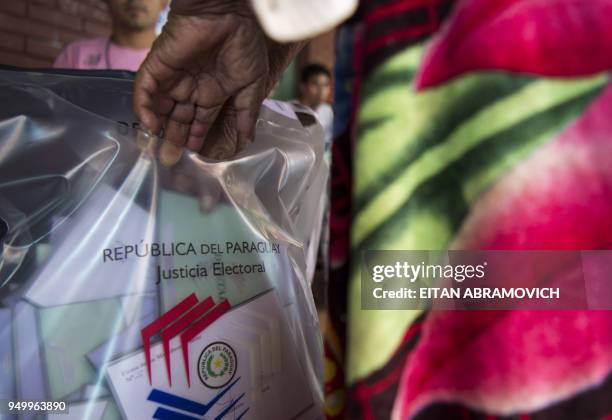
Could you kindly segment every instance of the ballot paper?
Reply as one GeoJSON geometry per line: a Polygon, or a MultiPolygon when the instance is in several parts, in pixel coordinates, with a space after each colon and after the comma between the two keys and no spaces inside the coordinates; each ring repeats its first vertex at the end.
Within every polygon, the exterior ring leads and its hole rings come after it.
{"type": "Polygon", "coordinates": [[[236,314],[236,318],[235,322],[239,323],[244,326],[251,328],[255,328],[260,331],[264,331],[261,336],[262,346],[265,346],[263,355],[266,356],[266,351],[269,351],[269,358],[271,365],[269,371],[273,373],[278,373],[282,370],[280,349],[282,345],[280,341],[281,336],[280,329],[280,320],[269,317],[245,307],[240,313],[236,314]]]}
{"type": "Polygon", "coordinates": [[[156,296],[142,297],[136,302],[134,297],[121,299],[121,306],[123,313],[125,323],[127,327],[87,354],[88,361],[98,370],[109,360],[136,350],[142,346],[141,329],[146,325],[153,321],[158,315],[158,300],[156,296]]]}
{"type": "Polygon", "coordinates": [[[40,337],[34,332],[39,331],[39,327],[36,308],[25,302],[21,302],[15,305],[13,319],[14,349],[14,354],[17,390],[16,395],[18,399],[25,400],[42,401],[46,399],[47,395],[46,370],[42,355],[42,347],[40,341],[40,337]]]}
{"type": "Polygon", "coordinates": [[[62,397],[62,401],[64,401],[69,404],[78,404],[84,401],[91,400],[98,398],[106,397],[110,397],[110,393],[107,389],[102,386],[90,384],[82,387],[76,390],[72,393],[66,396],[62,397]]]}
{"type": "Polygon", "coordinates": [[[103,261],[103,250],[133,243],[135,237],[147,242],[151,240],[153,232],[152,222],[148,212],[137,204],[130,195],[133,188],[130,183],[139,184],[135,178],[142,177],[135,168],[118,192],[106,184],[99,185],[91,195],[88,200],[71,218],[69,223],[63,223],[51,233],[50,241],[53,248],[52,255],[36,274],[25,298],[36,305],[45,307],[99,300],[116,297],[156,292],[153,268],[154,262],[149,258],[132,258],[119,261],[103,261]]]}
{"type": "Polygon", "coordinates": [[[274,371],[272,362],[273,352],[270,332],[266,328],[253,325],[248,325],[242,322],[244,319],[233,321],[228,321],[228,325],[231,331],[242,332],[246,340],[250,341],[251,348],[253,349],[255,359],[252,364],[257,364],[263,374],[262,378],[257,378],[261,387],[265,387],[266,380],[275,373],[280,373],[274,371]]]}
{"type": "Polygon", "coordinates": [[[158,308],[158,300],[157,296],[152,294],[153,295],[132,295],[121,298],[121,303],[123,315],[126,323],[128,325],[134,324],[140,318],[147,315],[156,315],[158,308]]]}
{"type": "Polygon", "coordinates": [[[287,117],[294,120],[297,120],[297,117],[290,103],[276,101],[272,101],[267,99],[263,101],[263,105],[278,113],[287,117]]]}
{"type": "Polygon", "coordinates": [[[167,310],[176,303],[192,293],[204,296],[211,296],[217,300],[226,299],[233,305],[239,304],[269,289],[276,283],[273,277],[279,264],[288,259],[284,249],[280,246],[281,254],[253,254],[227,253],[226,243],[262,240],[252,230],[233,206],[218,205],[204,217],[196,199],[190,196],[162,190],[160,194],[159,215],[159,238],[181,238],[183,242],[196,244],[198,249],[212,249],[216,246],[221,253],[207,252],[203,254],[165,257],[160,258],[160,266],[173,268],[202,266],[208,268],[208,278],[170,279],[161,281],[161,298],[163,310],[167,310]],[[266,268],[266,273],[253,273],[246,275],[219,275],[214,273],[213,264],[222,262],[227,265],[242,264],[263,264],[266,268]],[[183,223],[165,223],[179,218],[183,223]]]}
{"type": "Polygon", "coordinates": [[[12,350],[13,352],[12,311],[9,309],[0,309],[0,343],[3,343],[0,347],[0,400],[10,400],[15,398],[15,381],[12,350]]]}
{"type": "Polygon", "coordinates": [[[135,351],[142,346],[141,329],[146,325],[152,322],[156,317],[156,313],[150,313],[132,324],[122,331],[89,353],[87,357],[90,362],[97,370],[101,369],[103,365],[109,357],[120,356],[135,351]]]}
{"type": "Polygon", "coordinates": [[[148,375],[145,351],[141,350],[109,362],[106,374],[113,395],[124,418],[128,420],[159,418],[169,418],[172,413],[187,416],[180,418],[236,419],[248,412],[247,418],[274,420],[285,420],[307,411],[312,407],[313,400],[304,371],[293,350],[294,346],[282,316],[283,312],[275,291],[269,291],[231,309],[195,337],[187,346],[188,362],[188,372],[185,368],[183,350],[179,337],[173,339],[170,346],[171,386],[167,374],[162,343],[156,343],[150,348],[151,382],[148,375]],[[254,315],[254,320],[249,327],[241,323],[254,315]]]}
{"type": "MultiPolygon", "coordinates": [[[[120,332],[123,327],[123,322],[120,303],[118,299],[107,299],[109,300],[66,305],[42,309],[39,314],[41,350],[41,357],[46,368],[46,379],[48,383],[49,397],[60,401],[85,385],[97,382],[98,374],[87,359],[87,354],[120,332]]],[[[29,378],[28,385],[33,381],[29,378]]]]}

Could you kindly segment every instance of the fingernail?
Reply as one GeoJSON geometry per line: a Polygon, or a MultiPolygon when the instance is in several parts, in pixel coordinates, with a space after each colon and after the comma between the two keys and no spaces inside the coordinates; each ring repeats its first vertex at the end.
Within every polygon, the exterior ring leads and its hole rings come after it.
{"type": "Polygon", "coordinates": [[[162,143],[160,150],[160,161],[164,166],[169,167],[173,166],[179,161],[181,157],[183,152],[183,148],[167,141],[162,143]]]}
{"type": "Polygon", "coordinates": [[[138,130],[137,132],[136,139],[137,146],[142,150],[147,150],[148,147],[152,137],[152,136],[149,130],[145,131],[138,130]]]}
{"type": "Polygon", "coordinates": [[[205,195],[200,197],[199,202],[199,206],[201,211],[207,213],[211,211],[214,207],[216,205],[217,201],[216,197],[209,195],[205,195]]]}

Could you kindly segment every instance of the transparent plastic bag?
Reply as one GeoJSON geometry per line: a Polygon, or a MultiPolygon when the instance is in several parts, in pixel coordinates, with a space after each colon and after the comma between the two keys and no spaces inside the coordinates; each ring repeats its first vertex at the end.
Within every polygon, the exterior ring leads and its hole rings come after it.
{"type": "MultiPolygon", "coordinates": [[[[255,142],[230,161],[215,163],[185,150],[177,163],[167,168],[156,159],[161,140],[139,131],[131,110],[131,80],[0,70],[0,217],[9,229],[2,238],[0,268],[0,400],[57,402],[38,409],[69,410],[59,418],[92,419],[202,418],[245,419],[322,418],[322,347],[310,283],[322,217],[321,195],[327,179],[327,168],[323,160],[323,131],[316,123],[305,129],[288,105],[267,100],[261,108],[255,142]]],[[[49,413],[13,409],[0,414],[12,418],[45,418],[49,413]]]]}

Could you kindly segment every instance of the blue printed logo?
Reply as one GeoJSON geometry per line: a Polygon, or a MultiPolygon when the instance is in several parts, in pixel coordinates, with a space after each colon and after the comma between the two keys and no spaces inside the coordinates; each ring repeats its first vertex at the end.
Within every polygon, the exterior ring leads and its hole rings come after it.
{"type": "MultiPolygon", "coordinates": [[[[152,418],[159,420],[199,420],[211,410],[212,408],[241,378],[239,377],[219,392],[208,402],[204,404],[175,395],[156,389],[152,390],[147,399],[160,405],[155,412],[152,418]]],[[[242,393],[241,395],[234,399],[216,416],[214,420],[221,420],[232,411],[243,398],[246,393],[242,393]]],[[[236,420],[242,419],[249,409],[247,406],[236,418],[236,420]]]]}

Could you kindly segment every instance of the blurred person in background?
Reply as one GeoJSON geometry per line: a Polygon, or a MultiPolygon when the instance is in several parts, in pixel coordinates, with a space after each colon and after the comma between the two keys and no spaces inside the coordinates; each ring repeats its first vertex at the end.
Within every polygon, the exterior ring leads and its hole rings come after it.
{"type": "Polygon", "coordinates": [[[296,102],[313,110],[316,114],[325,131],[325,139],[326,151],[330,150],[333,133],[333,111],[331,105],[327,103],[330,96],[332,79],[330,70],[321,64],[309,64],[302,69],[300,75],[299,92],[299,96],[296,102]]]}
{"type": "Polygon", "coordinates": [[[76,41],[68,45],[57,58],[54,64],[55,68],[122,70],[137,71],[140,65],[146,57],[156,37],[156,27],[162,13],[168,4],[168,0],[107,0],[109,11],[112,18],[112,33],[110,37],[101,37],[76,41]]]}

